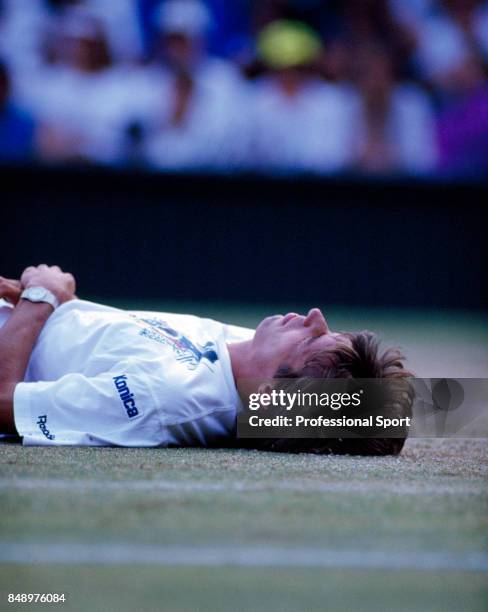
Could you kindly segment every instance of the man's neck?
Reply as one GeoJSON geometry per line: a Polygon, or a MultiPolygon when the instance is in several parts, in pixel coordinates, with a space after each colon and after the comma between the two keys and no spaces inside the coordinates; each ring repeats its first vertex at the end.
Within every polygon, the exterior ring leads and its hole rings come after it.
{"type": "Polygon", "coordinates": [[[246,398],[252,393],[256,391],[256,384],[255,380],[257,377],[255,369],[253,367],[252,340],[241,341],[243,342],[232,343],[227,345],[230,357],[232,370],[237,390],[241,398],[246,398]]]}

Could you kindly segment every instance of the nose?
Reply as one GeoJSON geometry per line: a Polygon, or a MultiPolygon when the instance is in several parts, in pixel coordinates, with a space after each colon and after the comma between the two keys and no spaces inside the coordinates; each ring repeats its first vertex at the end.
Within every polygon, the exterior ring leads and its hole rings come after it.
{"type": "Polygon", "coordinates": [[[329,333],[329,328],[327,322],[319,308],[312,308],[308,313],[304,321],[304,326],[311,328],[312,332],[316,335],[321,335],[329,333]]]}

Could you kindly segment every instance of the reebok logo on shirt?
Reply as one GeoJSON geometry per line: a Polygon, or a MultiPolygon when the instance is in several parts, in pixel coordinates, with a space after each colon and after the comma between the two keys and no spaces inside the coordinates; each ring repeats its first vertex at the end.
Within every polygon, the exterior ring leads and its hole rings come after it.
{"type": "Polygon", "coordinates": [[[127,375],[121,375],[113,377],[114,383],[116,387],[125,409],[129,418],[133,418],[140,414],[133,399],[134,395],[131,393],[127,383],[127,375]]]}
{"type": "Polygon", "coordinates": [[[44,435],[47,439],[51,440],[55,439],[55,435],[51,434],[46,425],[47,419],[47,415],[40,415],[36,424],[40,427],[39,428],[44,435]]]}

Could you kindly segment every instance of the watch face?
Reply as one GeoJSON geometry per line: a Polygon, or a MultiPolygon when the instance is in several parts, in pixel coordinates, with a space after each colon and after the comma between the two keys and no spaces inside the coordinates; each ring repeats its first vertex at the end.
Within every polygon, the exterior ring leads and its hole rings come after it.
{"type": "Polygon", "coordinates": [[[31,299],[38,300],[44,299],[46,292],[42,287],[35,287],[31,289],[30,294],[31,299]]]}

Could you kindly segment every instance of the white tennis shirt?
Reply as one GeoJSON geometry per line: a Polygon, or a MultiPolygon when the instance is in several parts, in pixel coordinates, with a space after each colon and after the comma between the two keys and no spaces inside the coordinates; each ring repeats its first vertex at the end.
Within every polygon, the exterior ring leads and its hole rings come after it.
{"type": "MultiPolygon", "coordinates": [[[[235,435],[237,411],[240,403],[233,377],[227,343],[252,338],[254,330],[228,325],[209,319],[188,315],[134,311],[130,312],[81,300],[73,300],[62,305],[49,317],[33,349],[24,380],[16,386],[14,394],[14,417],[17,430],[26,445],[204,446],[217,444],[235,435]]],[[[0,300],[0,326],[4,323],[13,309],[0,300]]]]}

